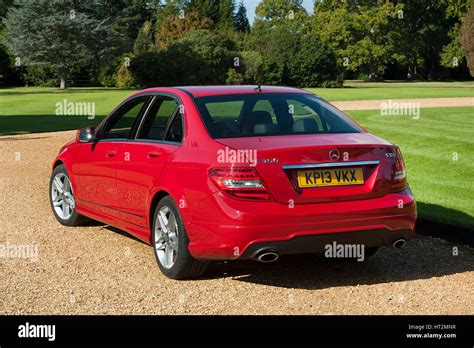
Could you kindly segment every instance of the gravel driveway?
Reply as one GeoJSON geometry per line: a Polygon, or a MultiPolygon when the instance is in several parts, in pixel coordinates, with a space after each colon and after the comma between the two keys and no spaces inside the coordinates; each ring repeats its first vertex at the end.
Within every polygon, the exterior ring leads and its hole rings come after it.
{"type": "Polygon", "coordinates": [[[57,223],[51,214],[48,199],[48,184],[51,162],[61,145],[74,136],[74,131],[0,137],[0,244],[12,248],[23,246],[25,255],[31,258],[0,257],[0,314],[140,314],[355,314],[474,314],[474,248],[454,245],[442,240],[418,236],[402,250],[384,249],[374,257],[364,262],[338,261],[328,260],[318,255],[288,256],[273,264],[267,265],[249,261],[213,264],[202,279],[190,281],[175,281],[165,278],[157,267],[150,247],[112,228],[98,223],[87,227],[67,228],[57,223]],[[453,247],[458,247],[458,256],[453,256],[453,247]]]}

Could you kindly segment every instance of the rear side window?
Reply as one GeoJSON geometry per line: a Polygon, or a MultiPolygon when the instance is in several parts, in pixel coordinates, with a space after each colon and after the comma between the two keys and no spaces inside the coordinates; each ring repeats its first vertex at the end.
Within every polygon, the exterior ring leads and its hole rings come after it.
{"type": "Polygon", "coordinates": [[[196,103],[206,127],[213,138],[219,138],[303,134],[355,133],[364,132],[359,126],[344,114],[321,99],[311,94],[289,94],[283,93],[263,94],[249,94],[216,96],[196,98],[196,103]]]}
{"type": "Polygon", "coordinates": [[[164,140],[166,130],[170,128],[173,125],[175,131],[177,126],[175,120],[178,120],[181,124],[181,117],[174,117],[178,114],[179,106],[177,101],[171,98],[157,97],[151,106],[143,123],[138,132],[137,139],[164,140]]]}

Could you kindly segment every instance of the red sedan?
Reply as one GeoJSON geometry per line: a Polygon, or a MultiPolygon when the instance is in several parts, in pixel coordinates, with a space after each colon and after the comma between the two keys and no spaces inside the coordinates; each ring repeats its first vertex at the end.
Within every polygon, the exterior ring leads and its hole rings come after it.
{"type": "Polygon", "coordinates": [[[96,127],[78,130],[76,139],[63,146],[54,162],[50,185],[51,208],[59,222],[68,226],[80,224],[86,217],[121,228],[153,246],[158,265],[166,276],[177,279],[199,276],[204,272],[209,260],[252,259],[270,263],[285,254],[322,252],[328,244],[363,244],[366,256],[370,256],[381,246],[401,247],[413,236],[416,218],[416,203],[407,182],[405,166],[398,147],[368,132],[339,110],[319,97],[301,89],[260,86],[197,87],[154,88],[141,91],[127,98],[96,127]]]}

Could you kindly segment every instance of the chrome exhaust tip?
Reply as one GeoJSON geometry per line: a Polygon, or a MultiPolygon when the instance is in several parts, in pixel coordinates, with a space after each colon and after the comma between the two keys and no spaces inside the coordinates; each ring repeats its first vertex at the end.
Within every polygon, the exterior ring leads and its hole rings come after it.
{"type": "Polygon", "coordinates": [[[395,240],[392,245],[393,247],[394,248],[399,249],[404,247],[406,243],[406,240],[402,238],[395,240]]]}
{"type": "Polygon", "coordinates": [[[279,259],[279,254],[275,252],[269,251],[267,252],[262,252],[257,258],[258,261],[264,263],[269,263],[274,262],[279,259]]]}

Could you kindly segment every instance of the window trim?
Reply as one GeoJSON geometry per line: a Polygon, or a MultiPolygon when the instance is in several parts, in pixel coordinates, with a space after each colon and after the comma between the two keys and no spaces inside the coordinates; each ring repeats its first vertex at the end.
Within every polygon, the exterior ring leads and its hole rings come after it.
{"type": "MultiPolygon", "coordinates": [[[[170,118],[164,133],[162,142],[163,141],[166,141],[171,142],[173,141],[165,140],[167,137],[172,125],[174,122],[176,118],[179,114],[181,116],[179,111],[180,107],[178,103],[178,107],[177,110],[175,110],[173,114],[170,118]]],[[[183,134],[181,142],[175,142],[178,143],[182,143],[182,141],[184,137],[184,131],[182,117],[181,118],[181,119],[183,134]]]]}
{"type": "Polygon", "coordinates": [[[103,123],[101,123],[95,133],[98,134],[99,138],[96,142],[126,141],[133,137],[136,131],[136,126],[137,122],[141,122],[141,119],[148,109],[148,105],[151,99],[150,98],[151,94],[146,93],[142,94],[136,95],[126,98],[123,102],[119,104],[111,114],[107,116],[103,123]],[[141,98],[145,98],[146,98],[144,103],[131,128],[128,137],[124,138],[106,139],[102,138],[103,135],[108,124],[109,124],[116,114],[120,112],[126,106],[131,102],[136,99],[141,98]]]}
{"type": "Polygon", "coordinates": [[[141,118],[139,126],[135,131],[132,138],[127,140],[127,141],[135,143],[141,143],[139,142],[148,143],[154,143],[172,145],[178,146],[182,145],[186,135],[185,120],[184,113],[182,114],[180,112],[180,106],[183,105],[182,100],[176,95],[171,93],[163,92],[156,92],[152,93],[149,93],[153,96],[152,100],[144,113],[141,118]],[[181,120],[183,132],[182,142],[176,142],[163,140],[151,139],[141,139],[137,138],[142,126],[144,121],[148,115],[149,110],[153,102],[155,102],[159,97],[165,97],[170,98],[176,101],[178,106],[177,111],[175,111],[167,125],[162,139],[165,139],[168,131],[177,114],[181,114],[181,120]]]}
{"type": "Polygon", "coordinates": [[[155,95],[153,95],[150,100],[149,104],[148,104],[143,116],[141,118],[137,128],[136,129],[133,135],[132,139],[137,139],[138,134],[139,134],[145,120],[148,114],[151,107],[154,103],[157,98],[155,95]]]}

